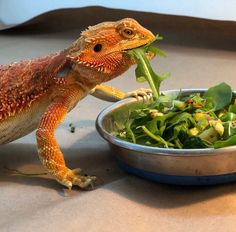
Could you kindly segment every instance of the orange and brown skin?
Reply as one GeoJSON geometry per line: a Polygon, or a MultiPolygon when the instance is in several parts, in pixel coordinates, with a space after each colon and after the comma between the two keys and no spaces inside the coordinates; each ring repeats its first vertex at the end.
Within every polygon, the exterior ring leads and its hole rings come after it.
{"type": "Polygon", "coordinates": [[[90,27],[81,33],[81,37],[77,40],[68,48],[64,50],[46,57],[0,66],[0,144],[8,143],[37,129],[36,134],[39,158],[48,172],[55,176],[56,180],[62,184],[70,188],[74,185],[84,188],[92,184],[96,177],[77,175],[80,169],[72,170],[67,167],[62,153],[54,137],[54,131],[58,125],[62,122],[68,112],[83,98],[90,93],[101,98],[111,100],[124,98],[126,95],[122,92],[112,87],[99,85],[118,76],[127,70],[134,62],[133,60],[126,55],[126,50],[132,49],[146,44],[154,39],[154,35],[148,30],[143,27],[136,21],[127,17],[126,19],[114,22],[106,22],[90,27]]]}

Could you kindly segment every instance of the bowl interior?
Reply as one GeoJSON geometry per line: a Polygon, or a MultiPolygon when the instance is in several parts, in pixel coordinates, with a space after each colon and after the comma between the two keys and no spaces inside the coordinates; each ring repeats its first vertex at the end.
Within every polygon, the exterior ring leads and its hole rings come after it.
{"type": "MultiPolygon", "coordinates": [[[[104,112],[103,116],[102,125],[105,130],[109,133],[113,134],[121,129],[123,129],[127,119],[128,118],[131,111],[137,109],[141,109],[147,107],[148,104],[143,102],[142,97],[138,100],[132,98],[127,101],[127,99],[123,100],[118,103],[118,105],[115,104],[114,107],[110,108],[104,112]]],[[[205,89],[201,89],[191,90],[185,89],[187,90],[175,90],[163,91],[164,94],[168,93],[169,94],[174,94],[182,92],[181,93],[181,97],[189,96],[190,94],[197,93],[203,94],[206,90],[205,89]]]]}
{"type": "MultiPolygon", "coordinates": [[[[131,110],[147,107],[141,99],[137,101],[136,99],[131,98],[123,100],[111,105],[102,111],[97,117],[96,126],[98,131],[102,137],[108,141],[112,148],[112,153],[123,167],[132,173],[151,179],[149,176],[155,177],[155,180],[168,183],[179,183],[202,184],[203,182],[209,184],[209,176],[211,177],[215,176],[233,174],[233,180],[236,180],[236,169],[235,165],[236,155],[236,148],[235,146],[218,149],[213,149],[209,148],[203,149],[183,149],[163,148],[153,147],[131,143],[120,139],[114,136],[115,132],[123,128],[131,110]],[[173,179],[173,177],[178,177],[180,180],[173,179]],[[185,177],[190,178],[190,180],[182,179],[185,177]],[[203,181],[198,181],[200,177],[203,181]]],[[[188,96],[193,93],[204,93],[205,89],[198,89],[194,90],[182,90],[181,93],[183,97],[188,96]]],[[[217,181],[213,178],[212,183],[221,183],[229,181],[228,175],[227,178],[223,180],[217,178],[217,181]]],[[[175,93],[180,91],[178,90],[173,90],[167,91],[164,93],[175,93]]]]}
{"type": "MultiPolygon", "coordinates": [[[[117,132],[123,129],[127,119],[128,119],[130,112],[135,109],[145,108],[149,104],[143,102],[142,97],[138,100],[134,98],[128,98],[130,99],[125,99],[116,103],[111,105],[103,110],[97,117],[96,125],[97,129],[101,136],[111,143],[120,146],[136,150],[143,151],[150,153],[164,153],[162,154],[168,153],[180,155],[196,154],[200,154],[221,153],[223,149],[223,151],[236,151],[236,146],[234,146],[218,149],[209,148],[191,149],[182,149],[164,148],[154,147],[136,144],[122,140],[116,137],[117,132]]],[[[169,94],[173,94],[180,93],[182,97],[188,96],[194,93],[199,93],[202,95],[207,89],[183,89],[181,90],[173,90],[163,91],[164,94],[168,93],[169,94]]]]}

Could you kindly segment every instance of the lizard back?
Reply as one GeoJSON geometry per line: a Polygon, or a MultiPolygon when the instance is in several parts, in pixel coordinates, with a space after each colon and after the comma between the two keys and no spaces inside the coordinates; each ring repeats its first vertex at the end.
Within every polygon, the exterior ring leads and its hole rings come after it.
{"type": "Polygon", "coordinates": [[[28,107],[37,99],[47,94],[53,84],[55,84],[55,80],[57,76],[58,71],[63,67],[66,61],[66,56],[62,51],[61,53],[57,53],[41,58],[30,60],[22,61],[8,65],[0,65],[0,121],[7,118],[12,116],[28,107]]]}
{"type": "Polygon", "coordinates": [[[37,127],[39,121],[45,110],[50,103],[50,88],[55,85],[58,71],[63,67],[66,62],[66,56],[65,51],[48,56],[32,60],[28,60],[22,61],[8,65],[0,65],[0,144],[6,143],[10,142],[31,132],[37,127]],[[38,101],[40,98],[46,98],[42,101],[38,101]]]}

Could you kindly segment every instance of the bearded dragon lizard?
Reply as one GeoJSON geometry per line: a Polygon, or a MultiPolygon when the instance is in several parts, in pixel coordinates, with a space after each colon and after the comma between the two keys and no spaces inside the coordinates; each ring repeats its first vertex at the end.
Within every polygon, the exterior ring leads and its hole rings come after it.
{"type": "Polygon", "coordinates": [[[38,153],[40,160],[48,173],[52,174],[58,182],[70,189],[73,185],[77,185],[82,188],[92,185],[96,178],[93,176],[84,176],[79,174],[79,169],[72,170],[67,167],[62,153],[58,145],[54,136],[54,131],[58,125],[62,122],[68,112],[73,109],[78,102],[87,95],[90,94],[106,100],[118,100],[138,92],[133,92],[126,94],[116,88],[99,84],[110,80],[118,76],[127,70],[131,65],[135,63],[133,59],[126,55],[126,51],[146,44],[154,40],[154,35],[148,30],[142,27],[136,20],[129,18],[114,22],[104,22],[90,27],[81,33],[81,35],[71,46],[64,50],[45,57],[22,61],[6,65],[0,65],[0,144],[8,143],[17,139],[31,132],[37,128],[36,133],[38,153]]]}

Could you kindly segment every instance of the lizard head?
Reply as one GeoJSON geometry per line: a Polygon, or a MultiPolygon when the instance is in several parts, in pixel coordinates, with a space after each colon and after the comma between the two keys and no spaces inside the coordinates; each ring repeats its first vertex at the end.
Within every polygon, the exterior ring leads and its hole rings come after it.
{"type": "Polygon", "coordinates": [[[140,25],[136,20],[130,18],[126,18],[119,21],[113,22],[106,22],[91,26],[86,30],[81,33],[81,37],[76,41],[73,44],[69,50],[68,57],[80,73],[80,75],[85,76],[87,75],[99,78],[101,82],[109,80],[119,75],[128,69],[135,62],[125,52],[129,50],[146,44],[154,40],[155,36],[148,30],[140,25]]]}

